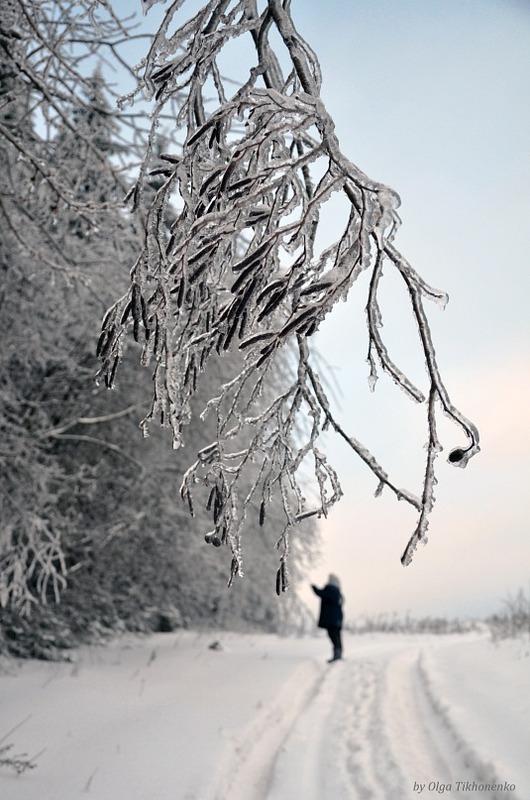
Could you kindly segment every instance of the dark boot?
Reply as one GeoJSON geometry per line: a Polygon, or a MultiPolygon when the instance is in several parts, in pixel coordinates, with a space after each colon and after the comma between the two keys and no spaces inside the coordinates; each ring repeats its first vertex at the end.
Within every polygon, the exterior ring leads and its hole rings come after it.
{"type": "Polygon", "coordinates": [[[328,660],[328,663],[331,663],[335,661],[343,659],[342,658],[342,651],[338,649],[335,649],[332,658],[328,660]]]}

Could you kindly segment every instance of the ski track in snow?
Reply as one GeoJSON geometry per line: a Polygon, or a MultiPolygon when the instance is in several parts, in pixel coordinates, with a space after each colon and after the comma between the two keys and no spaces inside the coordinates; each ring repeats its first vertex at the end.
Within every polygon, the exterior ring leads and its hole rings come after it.
{"type": "MultiPolygon", "coordinates": [[[[395,643],[390,647],[375,647],[372,657],[347,660],[329,666],[312,663],[299,670],[276,699],[244,733],[215,794],[215,800],[282,800],[299,797],[309,800],[328,798],[335,800],[405,800],[418,795],[413,788],[417,781],[428,786],[436,775],[437,788],[423,795],[444,794],[444,786],[452,785],[447,795],[453,798],[469,797],[469,793],[456,791],[456,781],[496,782],[501,780],[476,755],[459,740],[431,686],[424,667],[422,647],[397,649],[395,643]]],[[[496,793],[473,791],[473,800],[494,800],[496,793]]]]}
{"type": "Polygon", "coordinates": [[[497,753],[490,729],[485,737],[469,720],[488,722],[495,734],[498,728],[524,742],[529,705],[512,698],[503,674],[523,691],[526,662],[494,660],[488,668],[488,644],[479,638],[382,636],[372,638],[348,637],[346,659],[329,665],[320,659],[327,649],[327,640],[221,634],[222,647],[211,650],[211,635],[184,633],[120,642],[106,649],[85,648],[74,665],[31,662],[0,670],[0,718],[19,752],[24,741],[31,754],[47,744],[38,768],[20,777],[0,771],[0,799],[12,800],[238,800],[409,800],[413,797],[485,800],[522,800],[528,771],[523,750],[512,747],[497,753]],[[457,792],[456,782],[498,783],[517,778],[517,789],[511,793],[457,792]],[[484,691],[467,702],[470,685],[484,691]],[[479,661],[469,659],[479,647],[479,661]]]}

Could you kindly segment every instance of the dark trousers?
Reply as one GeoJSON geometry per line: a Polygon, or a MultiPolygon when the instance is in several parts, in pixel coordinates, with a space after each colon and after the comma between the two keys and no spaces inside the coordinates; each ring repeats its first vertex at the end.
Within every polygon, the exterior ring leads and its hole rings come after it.
{"type": "Polygon", "coordinates": [[[341,657],[342,653],[341,628],[338,625],[333,627],[328,627],[327,630],[328,634],[333,646],[334,653],[334,657],[341,657]]]}

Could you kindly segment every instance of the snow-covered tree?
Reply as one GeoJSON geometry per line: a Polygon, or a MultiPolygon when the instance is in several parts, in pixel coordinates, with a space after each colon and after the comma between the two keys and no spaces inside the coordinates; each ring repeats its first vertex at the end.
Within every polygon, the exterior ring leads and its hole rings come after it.
{"type": "MultiPolygon", "coordinates": [[[[120,214],[125,186],[118,127],[113,121],[115,114],[103,94],[94,59],[112,53],[127,33],[109,9],[98,10],[95,3],[23,2],[8,0],[0,6],[0,225],[1,315],[3,339],[0,367],[2,448],[0,458],[2,476],[0,554],[0,603],[25,608],[39,601],[58,598],[65,586],[78,526],[83,524],[83,511],[93,503],[101,452],[123,461],[128,455],[108,434],[108,425],[134,403],[125,401],[120,409],[108,411],[92,386],[95,367],[93,329],[114,294],[123,290],[127,263],[133,255],[134,226],[120,214]]],[[[117,487],[122,477],[114,464],[114,482],[117,487]]],[[[134,157],[129,141],[127,158],[134,157]]]]}
{"type": "MultiPolygon", "coordinates": [[[[188,20],[181,15],[190,2],[169,2],[163,20],[138,68],[139,88],[122,102],[132,101],[141,93],[151,101],[153,123],[147,151],[130,199],[134,210],[140,206],[145,184],[151,174],[164,178],[148,208],[143,246],[132,268],[130,290],[107,311],[98,350],[103,364],[98,376],[113,386],[129,327],[143,346],[142,363],[153,368],[153,398],[143,427],[156,420],[171,428],[174,448],[181,447],[192,413],[192,399],[217,355],[238,350],[245,356],[240,371],[221,384],[204,411],[216,418],[216,436],[201,449],[185,475],[180,492],[192,511],[197,487],[207,486],[207,505],[214,519],[206,541],[229,544],[233,553],[232,576],[242,569],[241,537],[251,503],[257,504],[260,522],[265,519],[273,495],[280,495],[284,514],[277,591],[286,588],[285,566],[291,529],[310,515],[323,516],[343,493],[336,474],[318,443],[321,432],[330,427],[345,440],[376,476],[380,491],[386,488],[419,510],[419,519],[401,560],[408,564],[419,541],[425,538],[435,482],[434,461],[441,448],[435,427],[439,409],[454,421],[465,437],[464,443],[450,451],[449,462],[462,467],[479,450],[477,429],[452,404],[439,371],[423,301],[445,304],[446,294],[429,286],[394,246],[400,198],[393,190],[369,178],[342,153],[331,118],[320,95],[321,77],[317,57],[295,29],[288,0],[212,0],[194,9],[188,20]],[[311,354],[313,333],[364,270],[371,274],[366,304],[369,380],[373,388],[380,368],[414,401],[425,405],[429,433],[424,483],[419,495],[398,487],[371,453],[336,421],[311,354]],[[429,376],[428,393],[421,392],[394,362],[382,335],[378,290],[384,266],[397,272],[407,288],[429,376]],[[160,157],[153,173],[151,154],[156,135],[170,102],[178,104],[174,141],[160,157]],[[319,220],[324,205],[339,196],[346,207],[344,230],[336,241],[328,241],[319,220]],[[304,475],[311,465],[318,501],[309,503],[304,475]],[[241,482],[252,464],[256,474],[251,491],[241,492],[241,482]],[[169,235],[165,223],[169,206],[177,210],[169,235]],[[240,72],[228,77],[230,49],[240,72]],[[265,406],[257,404],[267,387],[275,389],[265,406]]],[[[147,12],[154,0],[142,3],[147,12]]]]}
{"type": "MultiPolygon", "coordinates": [[[[120,382],[111,395],[94,385],[96,328],[111,298],[124,289],[143,216],[141,209],[136,221],[121,212],[125,183],[116,167],[123,150],[123,119],[111,107],[100,69],[85,77],[77,95],[50,131],[43,132],[35,108],[39,99],[9,56],[0,58],[2,73],[0,122],[10,135],[0,137],[2,212],[0,218],[1,321],[4,332],[0,358],[1,426],[0,563],[0,647],[19,654],[49,657],[55,646],[68,646],[103,629],[141,629],[155,626],[162,610],[185,623],[215,619],[217,625],[234,625],[237,619],[276,629],[281,612],[272,595],[277,517],[272,506],[267,524],[253,536],[251,578],[227,598],[225,592],[227,563],[202,545],[196,527],[207,522],[204,514],[191,521],[178,496],[179,477],[186,468],[184,451],[175,454],[164,436],[141,440],[138,423],[149,407],[150,378],[130,357],[121,365],[120,382]],[[48,172],[62,187],[61,199],[21,152],[40,154],[48,172]]],[[[199,422],[189,429],[189,444],[199,450],[202,431],[214,436],[214,423],[199,422]]],[[[144,199],[148,203],[160,185],[160,178],[151,175],[144,199]]],[[[196,402],[203,405],[211,395],[207,382],[196,402]]],[[[314,527],[308,526],[306,539],[313,541],[314,527]]],[[[50,73],[47,84],[53,88],[57,76],[50,73]]],[[[223,362],[223,374],[235,368],[223,362]]]]}
{"type": "MultiPolygon", "coordinates": [[[[75,539],[83,509],[93,498],[97,459],[88,452],[104,448],[116,455],[120,448],[108,438],[92,434],[98,417],[117,418],[121,413],[102,411],[103,402],[94,393],[92,379],[95,365],[91,332],[112,294],[125,284],[118,267],[132,255],[134,234],[118,213],[94,213],[84,220],[70,204],[54,218],[55,192],[46,182],[36,181],[31,164],[17,156],[13,143],[6,137],[0,141],[0,157],[3,167],[0,179],[5,213],[0,214],[2,290],[1,320],[4,332],[0,365],[2,450],[0,456],[2,475],[0,558],[0,601],[23,606],[40,599],[58,599],[69,565],[68,545],[75,539]]],[[[115,202],[116,187],[100,159],[91,157],[96,148],[102,153],[111,142],[112,127],[103,100],[92,95],[85,117],[70,120],[46,146],[47,169],[63,172],[62,183],[72,202],[87,205],[115,202]]],[[[33,97],[24,82],[18,80],[9,60],[0,59],[6,79],[0,123],[37,152],[36,123],[30,112],[33,97]]]]}
{"type": "Polygon", "coordinates": [[[108,5],[85,0],[64,2],[24,0],[6,0],[0,6],[0,55],[3,71],[0,137],[10,156],[25,165],[24,182],[12,181],[9,173],[4,177],[8,183],[3,193],[1,210],[5,220],[26,250],[32,247],[35,259],[55,270],[73,274],[76,270],[53,241],[53,226],[67,208],[87,227],[94,225],[94,215],[116,207],[123,194],[125,184],[122,177],[128,161],[137,159],[137,154],[129,139],[127,150],[120,150],[121,159],[109,160],[96,139],[91,139],[80,118],[92,103],[93,73],[99,60],[121,65],[117,48],[128,34],[108,5]],[[76,137],[80,157],[84,153],[106,171],[106,183],[116,189],[113,198],[108,191],[106,200],[89,195],[81,197],[77,184],[55,157],[56,135],[61,129],[76,137]],[[8,124],[22,98],[26,99],[26,110],[18,115],[19,125],[8,124]],[[40,206],[30,201],[41,191],[46,192],[47,203],[40,206]],[[33,129],[28,136],[29,123],[33,129]],[[40,209],[35,218],[35,207],[40,209]]]}

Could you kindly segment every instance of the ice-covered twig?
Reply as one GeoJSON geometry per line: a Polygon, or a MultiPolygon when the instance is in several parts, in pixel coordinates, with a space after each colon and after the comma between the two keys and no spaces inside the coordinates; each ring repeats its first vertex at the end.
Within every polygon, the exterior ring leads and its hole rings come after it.
{"type": "Polygon", "coordinates": [[[413,270],[392,243],[399,224],[399,195],[370,178],[342,153],[331,118],[320,96],[321,78],[317,57],[293,26],[289,2],[267,0],[261,13],[255,0],[209,1],[187,21],[179,19],[186,0],[171,3],[141,67],[141,83],[153,106],[148,152],[131,195],[134,209],[147,204],[144,246],[132,270],[130,289],[107,314],[100,343],[101,376],[112,386],[128,327],[143,346],[142,364],[154,363],[153,402],[144,425],[157,418],[171,427],[175,448],[181,445],[198,383],[226,352],[228,379],[207,406],[217,417],[217,437],[185,475],[181,492],[192,509],[197,487],[207,487],[206,503],[215,527],[205,538],[214,545],[228,543],[233,552],[232,576],[241,570],[241,538],[247,513],[254,506],[261,523],[274,493],[280,498],[285,516],[284,544],[292,527],[310,514],[325,514],[342,494],[338,477],[318,445],[321,432],[331,425],[378,478],[378,492],[385,486],[420,511],[420,521],[404,560],[409,561],[417,540],[424,537],[435,484],[433,464],[438,447],[435,414],[437,402],[469,438],[469,447],[451,452],[450,460],[463,465],[478,449],[477,429],[451,404],[437,365],[422,299],[445,303],[445,294],[433,289],[413,270]],[[362,271],[372,269],[367,305],[370,381],[375,384],[378,364],[414,401],[425,403],[425,395],[394,362],[380,332],[379,286],[385,259],[397,269],[407,285],[429,376],[427,423],[430,432],[422,497],[398,488],[372,454],[336,421],[310,356],[311,337],[336,303],[347,296],[362,271]],[[223,76],[222,55],[224,47],[237,38],[249,38],[255,51],[236,88],[223,76]],[[317,245],[325,235],[319,220],[323,206],[339,196],[347,207],[345,225],[340,238],[317,245]],[[174,141],[153,165],[152,157],[159,122],[169,101],[177,103],[176,129],[180,146],[174,141]],[[305,503],[302,474],[311,462],[318,499],[315,506],[305,503]],[[149,200],[146,196],[149,169],[162,181],[149,200]],[[251,491],[239,492],[242,473],[254,475],[251,491]],[[274,52],[273,33],[284,52],[274,52]]]}

